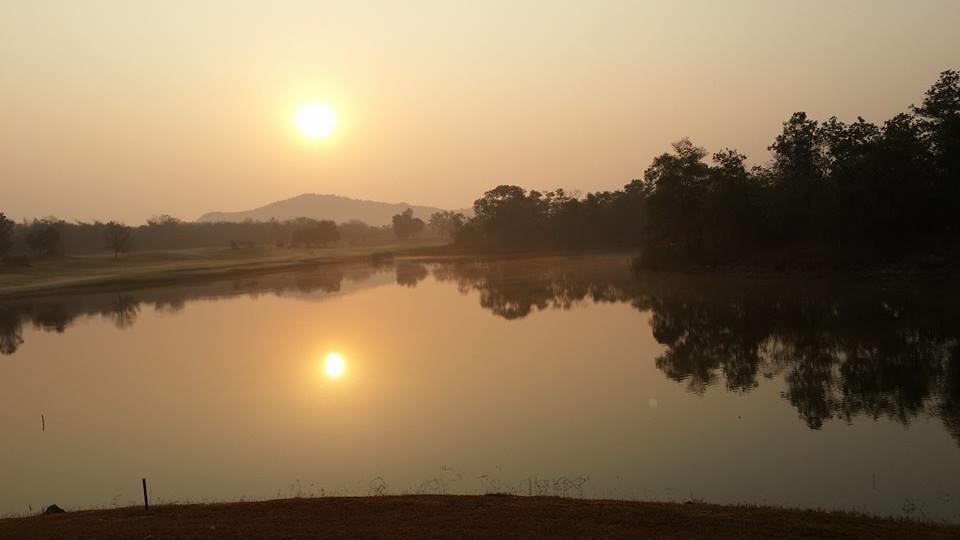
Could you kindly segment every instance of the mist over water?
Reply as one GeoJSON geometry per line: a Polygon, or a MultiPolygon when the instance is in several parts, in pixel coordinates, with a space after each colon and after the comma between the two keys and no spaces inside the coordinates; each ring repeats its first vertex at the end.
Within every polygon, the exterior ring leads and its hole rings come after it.
{"type": "Polygon", "coordinates": [[[136,502],[140,477],[148,477],[154,498],[169,501],[230,500],[305,495],[507,492],[529,494],[755,503],[862,510],[883,514],[960,521],[960,302],[936,288],[806,281],[756,280],[632,273],[626,256],[594,256],[431,263],[405,260],[382,266],[346,265],[232,281],[0,303],[0,478],[0,513],[20,513],[54,503],[73,509],[136,502]]]}

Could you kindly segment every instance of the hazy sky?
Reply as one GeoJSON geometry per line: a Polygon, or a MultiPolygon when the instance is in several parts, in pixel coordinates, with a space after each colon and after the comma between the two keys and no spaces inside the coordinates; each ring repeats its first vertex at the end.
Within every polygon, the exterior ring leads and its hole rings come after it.
{"type": "Polygon", "coordinates": [[[586,191],[617,188],[641,174],[654,156],[685,135],[711,150],[731,145],[760,163],[769,157],[765,149],[792,111],[880,122],[919,100],[941,70],[960,67],[960,3],[956,1],[582,1],[391,2],[81,1],[0,0],[0,210],[16,218],[53,214],[64,219],[120,219],[135,224],[158,212],[193,220],[206,211],[246,209],[309,191],[388,201],[465,208],[483,191],[500,183],[586,191]],[[339,114],[338,130],[329,141],[308,141],[294,128],[293,111],[304,101],[330,102],[339,114]]]}

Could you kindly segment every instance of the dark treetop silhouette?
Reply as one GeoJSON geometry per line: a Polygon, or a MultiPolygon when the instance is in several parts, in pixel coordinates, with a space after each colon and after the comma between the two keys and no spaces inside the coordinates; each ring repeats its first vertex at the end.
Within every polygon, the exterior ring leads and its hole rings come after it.
{"type": "Polygon", "coordinates": [[[712,164],[705,161],[709,154],[686,138],[673,145],[673,152],[657,156],[641,178],[632,181],[620,190],[573,197],[561,190],[543,193],[503,184],[489,191],[474,203],[475,216],[456,231],[457,244],[474,251],[497,251],[568,248],[641,247],[642,265],[649,267],[695,263],[727,263],[777,249],[792,249],[807,262],[855,263],[895,257],[922,244],[957,241],[960,230],[956,217],[960,208],[960,72],[944,71],[920,105],[877,126],[859,118],[849,125],[833,117],[821,123],[800,112],[793,114],[771,146],[772,162],[747,169],[745,155],[727,148],[712,154],[712,164]]]}
{"type": "MultiPolygon", "coordinates": [[[[673,144],[673,152],[657,156],[641,178],[633,180],[622,189],[576,197],[560,189],[543,193],[509,185],[499,185],[474,202],[472,219],[454,212],[434,212],[428,226],[409,209],[393,216],[392,227],[349,222],[334,227],[329,221],[301,218],[279,221],[224,223],[187,223],[162,215],[131,232],[138,250],[262,244],[322,246],[339,239],[348,244],[377,244],[419,235],[423,232],[453,238],[462,251],[487,252],[552,249],[640,248],[640,266],[657,267],[727,263],[766,256],[805,266],[833,267],[886,261],[920,250],[956,245],[960,236],[960,87],[960,71],[944,71],[919,104],[877,126],[860,118],[849,124],[832,117],[819,123],[802,112],[793,113],[771,145],[772,161],[748,168],[745,155],[731,149],[718,150],[707,163],[708,153],[685,138],[673,144]]],[[[0,217],[0,256],[13,252],[44,255],[103,251],[104,223],[68,223],[51,217],[15,225],[0,217]]]]}

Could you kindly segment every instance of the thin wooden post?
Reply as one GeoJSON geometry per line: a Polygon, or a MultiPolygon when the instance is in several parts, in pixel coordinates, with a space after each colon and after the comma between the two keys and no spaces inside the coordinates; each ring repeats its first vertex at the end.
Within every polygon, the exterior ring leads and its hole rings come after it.
{"type": "Polygon", "coordinates": [[[146,479],[142,477],[142,483],[144,502],[145,511],[149,511],[149,503],[148,499],[146,479]]]}

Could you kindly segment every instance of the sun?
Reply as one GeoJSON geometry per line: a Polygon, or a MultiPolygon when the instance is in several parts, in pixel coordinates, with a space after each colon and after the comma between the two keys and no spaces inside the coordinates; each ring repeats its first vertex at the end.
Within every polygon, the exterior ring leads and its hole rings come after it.
{"type": "Polygon", "coordinates": [[[336,352],[329,352],[325,359],[323,368],[326,375],[331,378],[336,379],[341,377],[344,373],[346,368],[346,364],[342,356],[336,352]]]}
{"type": "Polygon", "coordinates": [[[323,139],[327,138],[333,134],[336,128],[337,122],[337,115],[335,110],[330,104],[312,102],[301,104],[297,109],[295,115],[295,123],[303,135],[311,139],[323,139]]]}

